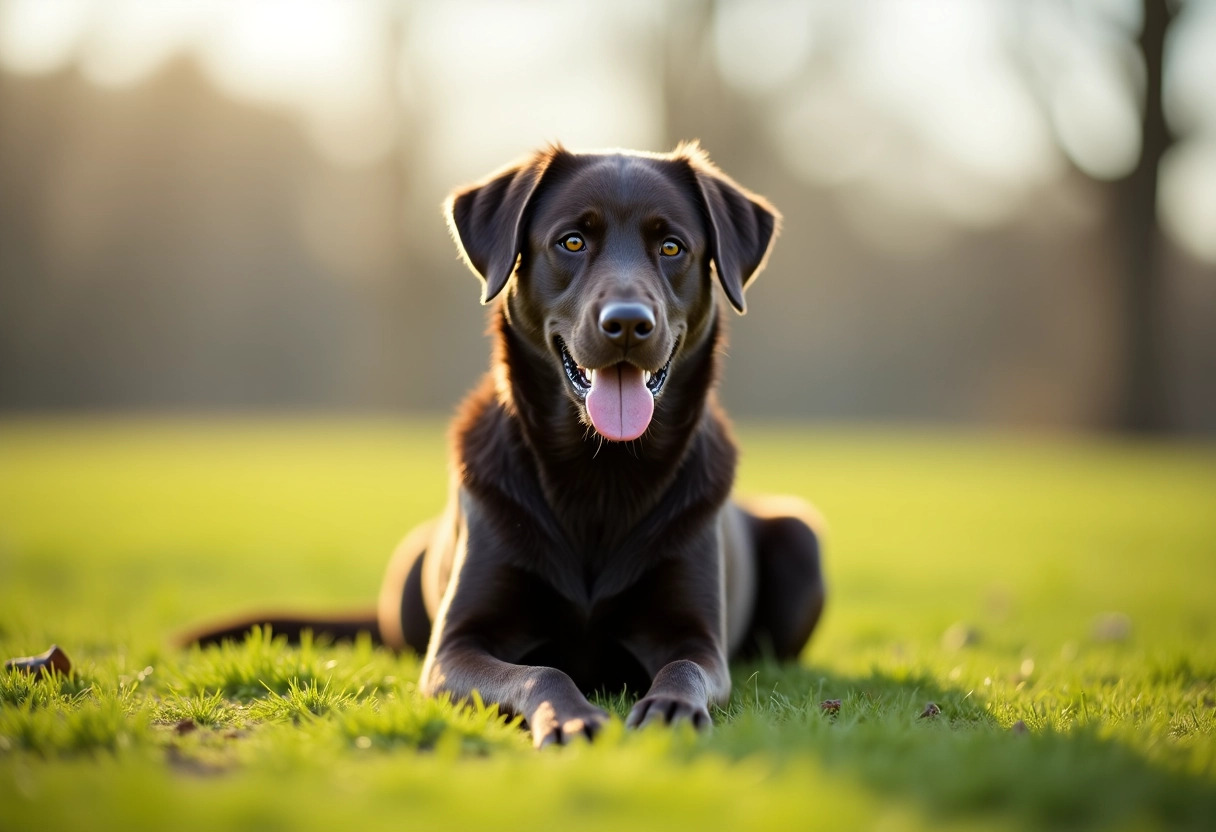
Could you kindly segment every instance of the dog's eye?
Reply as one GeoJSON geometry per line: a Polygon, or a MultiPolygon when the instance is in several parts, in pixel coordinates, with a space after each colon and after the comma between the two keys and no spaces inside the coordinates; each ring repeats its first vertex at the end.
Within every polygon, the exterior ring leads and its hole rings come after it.
{"type": "Polygon", "coordinates": [[[560,245],[566,250],[572,252],[578,252],[583,250],[587,246],[584,240],[579,234],[570,234],[561,241],[560,245]]]}
{"type": "Polygon", "coordinates": [[[666,240],[660,245],[660,250],[663,255],[671,257],[679,254],[682,250],[680,244],[673,240],[666,240]]]}

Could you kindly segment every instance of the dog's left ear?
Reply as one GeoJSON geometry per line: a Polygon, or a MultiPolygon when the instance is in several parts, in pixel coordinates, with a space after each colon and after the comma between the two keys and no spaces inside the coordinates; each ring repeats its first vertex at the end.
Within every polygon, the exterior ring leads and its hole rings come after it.
{"type": "Polygon", "coordinates": [[[445,202],[444,211],[450,230],[462,257],[483,283],[481,301],[486,304],[501,292],[514,270],[522,248],[522,220],[529,201],[554,155],[561,152],[559,148],[551,148],[503,168],[481,182],[453,192],[445,202]]]}
{"type": "Polygon", "coordinates": [[[684,153],[695,175],[711,221],[711,250],[719,280],[731,305],[742,315],[746,310],[744,290],[765,266],[769,251],[778,231],[781,217],[778,211],[763,198],[746,190],[720,171],[696,145],[686,145],[676,150],[684,153]]]}

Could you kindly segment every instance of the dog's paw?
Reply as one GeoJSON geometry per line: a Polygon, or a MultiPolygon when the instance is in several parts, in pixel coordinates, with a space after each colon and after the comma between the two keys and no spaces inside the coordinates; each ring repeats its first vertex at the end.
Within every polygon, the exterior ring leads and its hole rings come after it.
{"type": "Polygon", "coordinates": [[[609,719],[607,712],[588,703],[559,710],[551,703],[546,701],[541,704],[528,720],[535,748],[540,749],[553,744],[562,745],[571,742],[577,738],[592,739],[609,719]]]}
{"type": "Polygon", "coordinates": [[[626,720],[626,726],[630,728],[639,728],[654,724],[673,724],[686,721],[699,731],[708,730],[713,723],[705,706],[686,700],[670,696],[656,695],[644,697],[635,704],[626,720]]]}

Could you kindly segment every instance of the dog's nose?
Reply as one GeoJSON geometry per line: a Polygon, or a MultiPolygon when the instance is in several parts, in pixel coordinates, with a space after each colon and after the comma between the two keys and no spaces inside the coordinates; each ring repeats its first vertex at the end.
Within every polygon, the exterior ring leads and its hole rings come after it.
{"type": "Polygon", "coordinates": [[[644,340],[655,330],[655,318],[653,310],[645,304],[634,302],[613,302],[605,306],[601,312],[599,322],[602,331],[612,342],[625,346],[644,340]]]}

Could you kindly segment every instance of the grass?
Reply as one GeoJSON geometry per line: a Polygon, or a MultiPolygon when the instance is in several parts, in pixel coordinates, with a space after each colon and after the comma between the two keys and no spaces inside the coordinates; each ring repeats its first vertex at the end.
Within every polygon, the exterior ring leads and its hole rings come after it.
{"type": "MultiPolygon", "coordinates": [[[[182,651],[168,647],[171,634],[208,617],[268,604],[325,610],[368,605],[396,538],[440,507],[445,479],[442,425],[426,421],[0,421],[0,656],[26,655],[58,642],[75,662],[71,676],[46,678],[0,673],[0,829],[383,829],[488,826],[534,829],[709,828],[1211,828],[1216,805],[1216,446],[1196,444],[868,430],[743,429],[742,490],[795,492],[816,501],[829,521],[830,607],[811,647],[798,666],[735,666],[735,692],[708,736],[661,729],[627,733],[617,720],[596,743],[534,753],[524,732],[483,705],[461,708],[417,695],[418,660],[357,644],[287,646],[265,635],[238,646],[182,651]],[[941,713],[921,718],[930,701],[941,713]]],[[[601,703],[623,716],[630,700],[616,695],[601,703]]]]}

